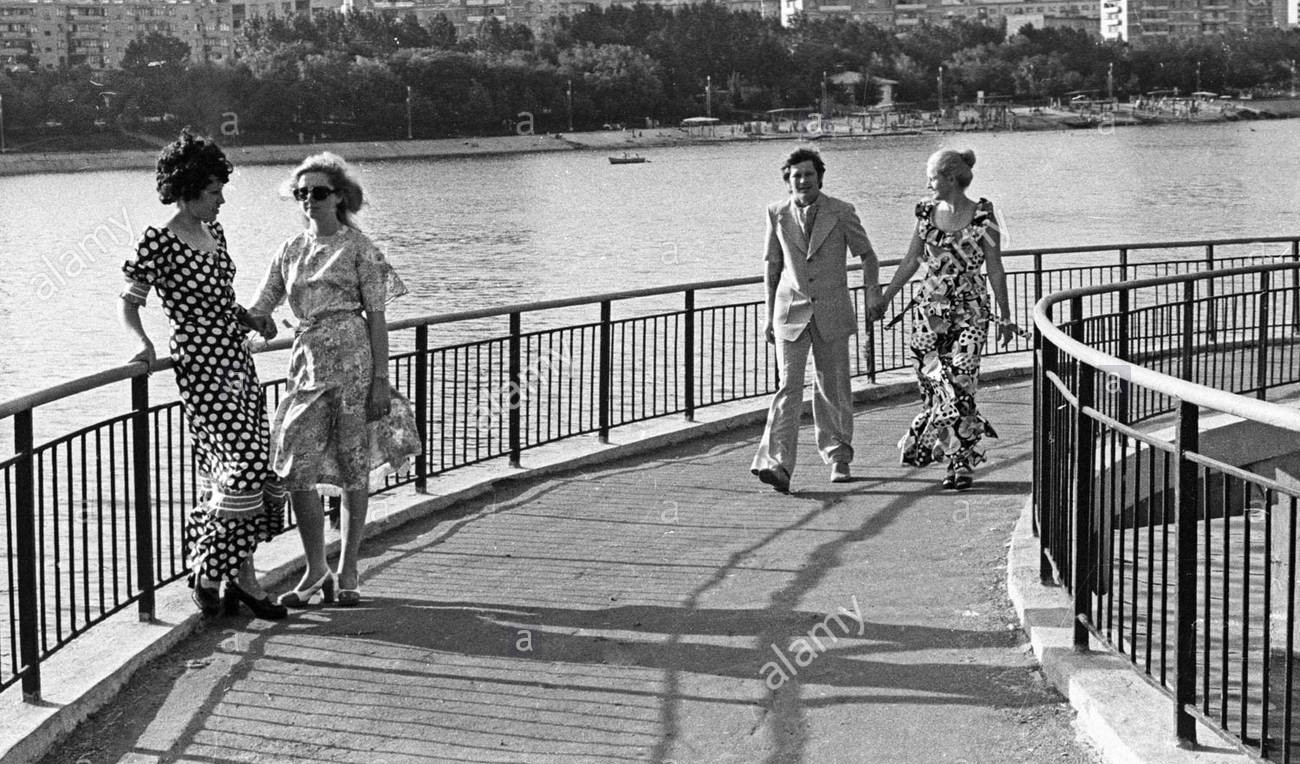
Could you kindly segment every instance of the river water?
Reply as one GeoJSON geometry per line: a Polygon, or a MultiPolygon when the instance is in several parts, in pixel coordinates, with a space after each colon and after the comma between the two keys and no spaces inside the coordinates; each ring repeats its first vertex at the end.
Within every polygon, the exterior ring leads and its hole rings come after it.
{"type": "MultiPolygon", "coordinates": [[[[597,151],[363,163],[357,169],[370,197],[362,226],[382,246],[411,289],[411,295],[392,304],[391,318],[701,280],[760,274],[764,204],[784,196],[778,166],[794,141],[653,148],[646,164],[613,166],[597,151]]],[[[910,233],[913,205],[925,195],[924,159],[937,148],[974,148],[978,157],[971,194],[995,200],[1014,248],[1292,234],[1300,228],[1300,120],[1057,132],[952,134],[827,141],[818,144],[827,162],[826,192],[855,203],[882,258],[902,257],[910,233]]],[[[0,401],[122,363],[135,351],[115,318],[121,261],[130,256],[141,229],[167,220],[171,210],[158,204],[149,171],[112,171],[0,178],[0,348],[0,401]]],[[[221,216],[239,272],[236,291],[247,302],[277,244],[301,225],[294,205],[277,194],[287,167],[237,167],[221,216]]],[[[165,349],[166,323],[153,299],[144,320],[157,346],[165,349]]]]}

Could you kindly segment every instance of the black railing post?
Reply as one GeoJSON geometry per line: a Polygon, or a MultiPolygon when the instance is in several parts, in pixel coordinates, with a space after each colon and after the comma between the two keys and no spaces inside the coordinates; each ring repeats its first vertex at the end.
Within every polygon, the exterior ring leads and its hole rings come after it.
{"type": "Polygon", "coordinates": [[[612,339],[611,300],[603,300],[600,304],[600,347],[598,405],[599,428],[598,439],[600,443],[605,444],[609,442],[610,418],[612,402],[612,339]]]}
{"type": "Polygon", "coordinates": [[[153,537],[151,529],[152,502],[150,496],[150,448],[148,418],[149,407],[148,376],[140,373],[131,380],[133,414],[132,419],[132,460],[133,496],[136,543],[136,563],[137,579],[140,590],[138,602],[138,616],[141,623],[154,621],[155,609],[155,572],[153,566],[153,537]]]}
{"type": "Polygon", "coordinates": [[[684,292],[684,354],[683,363],[685,406],[685,421],[694,421],[696,399],[695,392],[695,362],[696,358],[695,341],[695,290],[689,289],[684,292]]]}
{"type": "Polygon", "coordinates": [[[1126,248],[1121,248],[1119,251],[1120,277],[1120,281],[1128,281],[1129,259],[1129,250],[1126,248]]]}
{"type": "Polygon", "coordinates": [[[514,468],[520,467],[522,445],[521,438],[521,410],[526,404],[528,395],[523,386],[521,374],[522,367],[521,358],[521,313],[516,311],[509,314],[508,368],[510,396],[508,413],[509,465],[514,468]]]}
{"type": "MultiPolygon", "coordinates": [[[[1292,326],[1296,331],[1300,331],[1300,269],[1292,271],[1291,287],[1292,303],[1292,326]]],[[[1294,239],[1291,243],[1291,257],[1294,263],[1300,266],[1300,239],[1294,239]]]]}
{"type": "MultiPolygon", "coordinates": [[[[1205,279],[1207,298],[1207,313],[1206,328],[1209,342],[1215,342],[1217,333],[1217,306],[1215,300],[1216,289],[1213,277],[1205,279]]],[[[1215,265],[1214,244],[1206,244],[1206,264],[1207,270],[1213,272],[1215,265]]]]}
{"type": "MultiPolygon", "coordinates": [[[[1077,404],[1075,412],[1074,474],[1073,499],[1073,545],[1071,563],[1071,581],[1074,614],[1073,631],[1073,646],[1076,651],[1087,651],[1089,646],[1089,632],[1083,619],[1090,619],[1092,587],[1093,552],[1091,520],[1093,515],[1093,456],[1095,449],[1094,420],[1085,412],[1085,408],[1095,408],[1095,370],[1089,365],[1076,361],[1075,381],[1077,404]]],[[[1072,338],[1080,342],[1084,341],[1081,297],[1071,298],[1072,338]]]]}
{"type": "Polygon", "coordinates": [[[1045,340],[1039,327],[1035,326],[1036,363],[1035,382],[1035,430],[1036,446],[1034,456],[1035,475],[1034,488],[1034,497],[1040,542],[1040,579],[1044,584],[1053,585],[1055,581],[1049,551],[1056,542],[1060,524],[1051,514],[1054,510],[1050,497],[1057,464],[1053,455],[1060,453],[1053,448],[1052,412],[1050,403],[1054,397],[1049,394],[1053,384],[1049,378],[1056,368],[1055,347],[1045,340]]]}
{"type": "Polygon", "coordinates": [[[422,446],[415,460],[415,469],[416,473],[415,488],[419,493],[427,492],[428,464],[428,454],[431,447],[431,441],[428,424],[428,325],[419,325],[415,331],[415,380],[414,401],[417,431],[420,435],[422,446]]]}
{"type": "Polygon", "coordinates": [[[1193,382],[1194,366],[1195,324],[1196,313],[1195,309],[1196,289],[1196,281],[1189,280],[1184,283],[1184,288],[1181,335],[1180,362],[1180,372],[1182,379],[1193,382]]]}
{"type": "Polygon", "coordinates": [[[1042,254],[1037,252],[1033,254],[1034,272],[1034,302],[1037,303],[1042,299],[1043,293],[1043,258],[1042,254]]]}
{"type": "Polygon", "coordinates": [[[39,703],[41,699],[41,671],[39,649],[41,622],[38,604],[37,551],[35,513],[35,487],[33,420],[31,408],[15,414],[14,431],[16,461],[16,528],[19,647],[23,698],[27,703],[39,703]]]}
{"type": "Polygon", "coordinates": [[[1196,697],[1197,581],[1197,508],[1200,502],[1200,487],[1195,463],[1187,459],[1187,454],[1199,450],[1199,408],[1183,401],[1180,405],[1178,418],[1175,557],[1176,569],[1175,612],[1175,730],[1181,745],[1194,745],[1196,741],[1195,718],[1186,710],[1194,706],[1196,697]]]}
{"type": "MultiPolygon", "coordinates": [[[[1129,288],[1123,288],[1119,294],[1118,331],[1116,356],[1126,363],[1130,360],[1130,342],[1129,318],[1130,312],[1130,292],[1129,288]]],[[[1113,414],[1118,421],[1127,425],[1129,421],[1129,382],[1127,374],[1119,374],[1115,385],[1118,397],[1113,414]]],[[[1126,265],[1121,267],[1126,271],[1126,265]]],[[[1108,379],[1108,390],[1110,384],[1108,379]]]]}
{"type": "Polygon", "coordinates": [[[1270,271],[1261,271],[1260,277],[1259,291],[1257,295],[1257,332],[1256,351],[1257,359],[1256,376],[1257,398],[1263,400],[1267,399],[1269,334],[1270,271]]]}

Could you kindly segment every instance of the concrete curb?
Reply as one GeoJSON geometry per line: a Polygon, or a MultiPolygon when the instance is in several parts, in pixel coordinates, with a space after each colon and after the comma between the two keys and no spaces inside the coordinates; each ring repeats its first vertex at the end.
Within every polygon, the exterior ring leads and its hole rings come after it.
{"type": "Polygon", "coordinates": [[[1007,583],[1009,595],[1046,677],[1067,697],[1077,713],[1076,725],[1100,751],[1105,761],[1115,763],[1180,764],[1245,764],[1253,760],[1211,728],[1197,723],[1197,739],[1201,744],[1195,749],[1180,748],[1173,730],[1173,700],[1148,683],[1126,659],[1095,639],[1090,640],[1090,653],[1075,652],[1072,643],[1073,605],[1063,588],[1043,586],[1039,578],[1039,543],[1032,531],[1032,501],[1027,499],[1012,535],[1008,555],[1007,583]]]}
{"type": "MultiPolygon", "coordinates": [[[[0,764],[25,764],[37,760],[90,715],[109,704],[138,668],[161,656],[191,634],[212,624],[195,610],[183,581],[158,588],[154,621],[140,623],[134,605],[94,626],[92,635],[71,641],[42,664],[42,703],[24,704],[17,685],[0,694],[0,764]]],[[[373,497],[365,532],[370,537],[518,482],[608,462],[733,429],[764,423],[769,400],[767,396],[702,409],[693,423],[670,416],[620,428],[610,435],[620,441],[601,445],[594,437],[577,438],[524,452],[528,467],[515,469],[494,463],[464,468],[430,481],[430,490],[439,490],[437,496],[411,492],[373,497]]],[[[303,559],[297,533],[287,533],[258,548],[257,563],[261,580],[268,589],[278,588],[302,569],[303,559]]],[[[914,394],[916,383],[907,370],[880,375],[877,384],[855,379],[854,402],[869,403],[914,394]]],[[[1030,371],[1021,355],[989,358],[981,375],[982,384],[1020,379],[1030,371]]],[[[328,542],[329,554],[337,554],[337,533],[328,542]]],[[[805,400],[805,417],[811,412],[810,398],[805,400]]]]}

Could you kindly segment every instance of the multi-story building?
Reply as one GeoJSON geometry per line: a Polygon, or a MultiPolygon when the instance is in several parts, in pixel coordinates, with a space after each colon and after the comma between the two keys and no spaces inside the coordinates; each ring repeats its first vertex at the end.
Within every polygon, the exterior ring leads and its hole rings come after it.
{"type": "Polygon", "coordinates": [[[338,9],[344,0],[158,0],[0,0],[0,64],[11,65],[34,59],[38,67],[47,68],[84,64],[96,69],[120,66],[127,44],[154,32],[177,38],[189,45],[192,61],[221,62],[232,56],[234,33],[247,18],[338,9]]]}
{"type": "Polygon", "coordinates": [[[1188,38],[1231,31],[1247,31],[1273,27],[1276,23],[1273,0],[1101,0],[1102,18],[1102,36],[1107,39],[1122,39],[1130,41],[1177,38],[1188,38]]]}
{"type": "Polygon", "coordinates": [[[47,0],[22,2],[0,1],[0,62],[10,66],[24,61],[45,68],[84,64],[97,69],[119,66],[129,42],[156,32],[180,39],[190,46],[192,59],[200,61],[221,61],[230,57],[232,40],[227,6],[200,0],[183,0],[112,2],[89,0],[54,2],[47,0]]]}

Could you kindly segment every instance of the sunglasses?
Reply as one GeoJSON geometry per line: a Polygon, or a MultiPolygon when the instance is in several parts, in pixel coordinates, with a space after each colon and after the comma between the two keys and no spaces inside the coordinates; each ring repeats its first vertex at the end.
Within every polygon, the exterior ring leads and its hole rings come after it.
{"type": "Polygon", "coordinates": [[[316,201],[322,201],[335,192],[335,189],[323,186],[313,186],[311,187],[302,187],[294,188],[292,192],[293,198],[298,201],[304,201],[309,197],[316,201]]]}

